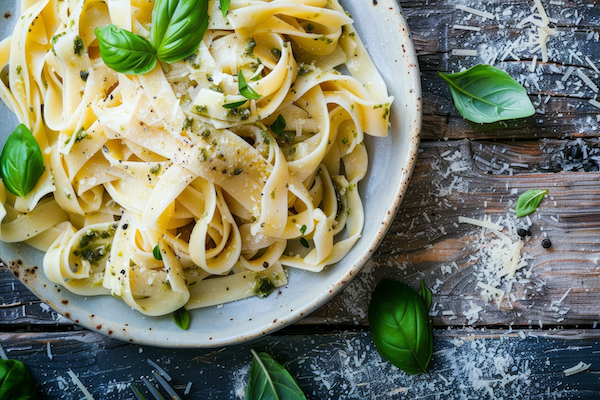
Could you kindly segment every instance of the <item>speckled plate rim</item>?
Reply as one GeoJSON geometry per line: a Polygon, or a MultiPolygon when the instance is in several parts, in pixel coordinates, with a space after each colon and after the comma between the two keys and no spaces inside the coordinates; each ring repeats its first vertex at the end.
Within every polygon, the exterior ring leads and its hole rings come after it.
{"type": "MultiPolygon", "coordinates": [[[[67,292],[48,281],[39,269],[31,266],[37,264],[28,254],[32,252],[23,248],[18,244],[10,251],[14,257],[5,258],[4,250],[0,258],[16,260],[4,263],[11,268],[15,274],[35,295],[58,312],[78,324],[117,339],[136,343],[161,347],[213,347],[236,344],[252,340],[280,329],[300,319],[324,304],[344,288],[368,261],[384,238],[405,194],[417,157],[422,116],[420,74],[415,50],[406,21],[396,0],[381,0],[377,2],[351,0],[341,3],[353,3],[348,9],[373,6],[375,11],[366,14],[370,16],[385,16],[377,30],[389,29],[391,37],[384,41],[397,43],[399,47],[391,52],[386,52],[391,58],[397,57],[393,64],[389,59],[385,66],[389,75],[391,66],[395,64],[405,75],[402,81],[404,91],[389,85],[390,92],[396,96],[392,109],[392,114],[399,110],[407,118],[405,130],[394,132],[395,125],[392,125],[391,135],[397,134],[403,136],[405,162],[400,165],[400,176],[397,187],[392,188],[394,197],[392,202],[385,206],[385,214],[379,220],[379,226],[373,236],[361,238],[359,242],[364,249],[350,266],[343,264],[347,257],[331,268],[342,268],[346,271],[318,295],[306,302],[299,308],[290,311],[268,323],[263,324],[243,332],[222,334],[218,331],[208,334],[204,332],[202,337],[195,337],[194,326],[188,331],[181,331],[172,338],[168,335],[172,331],[160,332],[160,328],[152,335],[152,327],[140,326],[122,321],[113,321],[122,306],[115,306],[115,312],[112,316],[110,310],[106,310],[107,316],[90,314],[86,307],[87,299],[67,292]],[[54,296],[49,294],[48,286],[52,286],[54,296]]],[[[158,325],[166,324],[170,316],[155,318],[158,325]]],[[[356,27],[365,43],[369,42],[359,26],[356,27]]],[[[229,304],[242,304],[249,299],[229,304]]],[[[0,249],[5,250],[6,244],[0,244],[0,249]]],[[[296,281],[290,285],[302,284],[296,281]]],[[[386,81],[386,73],[381,71],[386,81]]],[[[142,319],[151,318],[140,315],[142,319]]],[[[289,289],[284,287],[282,293],[289,289]]]]}

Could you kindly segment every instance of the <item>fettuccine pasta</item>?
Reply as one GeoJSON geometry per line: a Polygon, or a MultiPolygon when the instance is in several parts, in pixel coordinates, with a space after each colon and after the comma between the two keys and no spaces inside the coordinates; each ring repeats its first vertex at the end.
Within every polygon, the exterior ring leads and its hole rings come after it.
{"type": "Polygon", "coordinates": [[[361,236],[364,215],[357,185],[367,172],[367,153],[363,143],[364,135],[387,136],[390,106],[393,100],[346,14],[336,0],[233,0],[224,18],[217,2],[209,1],[209,26],[195,54],[172,64],[161,63],[144,75],[124,75],[104,64],[93,29],[111,24],[148,38],[154,2],[146,0],[22,0],[22,17],[17,22],[12,36],[0,42],[0,65],[3,69],[0,94],[5,104],[32,132],[43,153],[45,170],[35,187],[25,198],[13,195],[0,183],[0,239],[5,242],[24,242],[44,252],[43,268],[48,279],[81,296],[114,295],[141,313],[152,316],[168,314],[183,307],[190,309],[215,305],[255,295],[264,296],[287,282],[287,267],[317,272],[343,258],[361,236]],[[239,71],[260,98],[233,109],[223,105],[246,101],[238,89],[239,71]],[[274,132],[273,125],[280,115],[286,123],[284,131],[274,132]]]}

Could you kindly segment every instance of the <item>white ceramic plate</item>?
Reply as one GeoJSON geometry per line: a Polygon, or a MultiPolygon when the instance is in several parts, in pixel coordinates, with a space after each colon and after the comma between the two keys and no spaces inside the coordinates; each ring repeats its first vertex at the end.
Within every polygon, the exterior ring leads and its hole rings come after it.
{"type": "MultiPolygon", "coordinates": [[[[23,244],[0,244],[0,257],[39,298],[73,321],[90,329],[127,341],[165,347],[214,347],[246,341],[277,330],[303,317],[329,300],[349,282],[372,255],[388,229],[407,187],[417,154],[421,121],[421,100],[420,77],[417,60],[408,27],[396,0],[342,0],[342,4],[355,20],[355,26],[395,100],[391,109],[391,134],[385,138],[366,137],[365,141],[369,155],[369,172],[359,187],[365,210],[365,224],[361,239],[342,261],[317,274],[299,270],[290,270],[288,285],[265,299],[251,298],[217,307],[191,311],[192,319],[190,328],[184,331],[177,327],[170,316],[156,318],[144,316],[117,299],[107,296],[85,298],[70,293],[47,280],[41,269],[43,254],[23,244]],[[32,266],[40,266],[32,274],[32,266]]],[[[19,16],[19,0],[3,0],[0,4],[0,16],[9,10],[13,17],[0,23],[0,39],[9,36],[19,16]]],[[[18,123],[13,114],[0,101],[0,118],[3,122],[0,134],[2,144],[18,123]]]]}

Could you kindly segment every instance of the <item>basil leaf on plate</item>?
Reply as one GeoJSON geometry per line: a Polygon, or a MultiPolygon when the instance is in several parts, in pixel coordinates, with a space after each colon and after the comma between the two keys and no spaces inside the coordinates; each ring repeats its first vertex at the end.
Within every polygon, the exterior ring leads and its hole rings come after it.
{"type": "Polygon", "coordinates": [[[248,100],[245,100],[241,101],[227,104],[223,104],[222,107],[229,109],[239,108],[240,106],[244,105],[247,101],[248,100]]]}
{"type": "Polygon", "coordinates": [[[240,70],[238,74],[238,83],[240,94],[247,98],[248,99],[253,100],[260,99],[261,96],[249,86],[248,86],[247,82],[246,82],[241,70],[240,70]]]}
{"type": "Polygon", "coordinates": [[[138,35],[123,29],[119,29],[114,25],[110,25],[103,27],[99,27],[95,29],[95,34],[98,39],[100,52],[102,59],[107,66],[118,72],[126,74],[143,74],[152,70],[156,64],[156,52],[152,45],[144,38],[138,35]]]}
{"type": "Polygon", "coordinates": [[[34,187],[45,170],[42,153],[40,147],[30,131],[24,124],[20,124],[8,138],[0,156],[0,175],[7,189],[12,193],[23,198],[27,196],[34,187]]]}
{"type": "Polygon", "coordinates": [[[427,303],[429,295],[419,293],[406,284],[384,278],[376,287],[368,310],[368,316],[372,338],[379,353],[386,359],[399,368],[410,374],[425,373],[432,356],[433,348],[433,340],[432,325],[429,319],[427,303]]]}
{"type": "Polygon", "coordinates": [[[190,316],[188,310],[187,310],[183,307],[173,312],[173,319],[175,322],[180,328],[185,330],[188,329],[190,321],[190,316]]]}
{"type": "Polygon", "coordinates": [[[548,190],[542,190],[532,189],[528,190],[519,196],[516,206],[516,217],[522,217],[528,215],[535,211],[543,199],[548,190]]]}
{"type": "Polygon", "coordinates": [[[229,9],[230,4],[230,0],[219,0],[220,2],[220,6],[222,13],[223,17],[226,17],[227,14],[229,9]]]}
{"type": "Polygon", "coordinates": [[[438,73],[441,77],[449,83],[455,106],[459,112],[464,118],[477,123],[490,123],[502,120],[508,120],[527,117],[535,114],[535,109],[529,98],[525,89],[505,72],[489,65],[479,64],[463,72],[451,74],[438,73]]]}
{"type": "Polygon", "coordinates": [[[33,400],[38,398],[32,378],[24,365],[21,361],[9,359],[8,360],[0,359],[0,399],[29,400],[33,400]]]}
{"type": "Polygon", "coordinates": [[[245,400],[306,400],[306,397],[293,378],[285,368],[266,353],[257,353],[253,348],[251,351],[254,357],[250,371],[250,375],[246,391],[245,400]]]}
{"type": "Polygon", "coordinates": [[[159,246],[158,245],[153,248],[153,255],[156,260],[162,260],[162,257],[159,246]]]}
{"type": "Polygon", "coordinates": [[[208,26],[208,1],[204,0],[156,0],[152,13],[151,43],[156,50],[158,59],[164,62],[173,63],[191,55],[197,50],[208,26]]]}
{"type": "MultiPolygon", "coordinates": [[[[275,121],[270,125],[270,127],[273,133],[277,135],[280,135],[284,130],[287,125],[285,120],[281,114],[279,114],[275,121]]],[[[304,234],[304,232],[301,233],[304,234]]]]}

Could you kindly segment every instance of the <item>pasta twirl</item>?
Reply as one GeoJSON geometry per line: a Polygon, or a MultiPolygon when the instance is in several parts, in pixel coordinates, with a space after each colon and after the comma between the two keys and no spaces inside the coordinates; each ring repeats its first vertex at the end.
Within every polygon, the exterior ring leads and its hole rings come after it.
{"type": "Polygon", "coordinates": [[[0,43],[0,65],[7,73],[0,86],[1,99],[32,132],[42,151],[46,170],[27,198],[16,197],[0,183],[0,238],[7,243],[24,241],[44,252],[44,272],[50,280],[80,295],[114,295],[145,315],[163,315],[184,307],[190,309],[220,304],[254,295],[264,296],[287,283],[287,267],[317,272],[343,258],[360,237],[364,217],[358,186],[367,169],[367,153],[363,143],[364,135],[387,136],[392,99],[344,10],[336,1],[312,0],[232,1],[227,17],[223,17],[218,2],[209,1],[209,26],[197,50],[185,59],[169,64],[158,62],[155,68],[143,75],[124,75],[104,64],[93,29],[111,24],[149,38],[153,4],[145,0],[23,0],[23,13],[11,36],[0,43]],[[259,98],[248,100],[239,91],[239,73],[259,98]]]}

